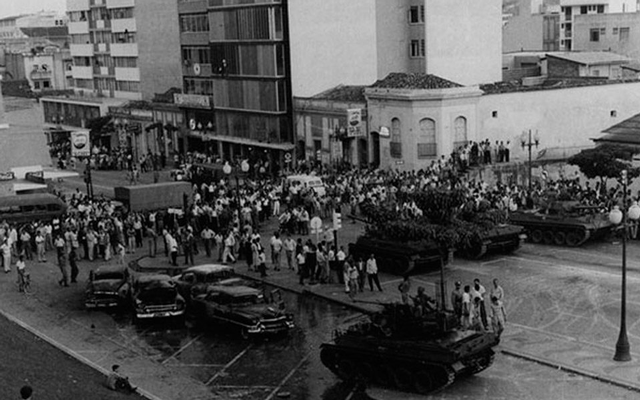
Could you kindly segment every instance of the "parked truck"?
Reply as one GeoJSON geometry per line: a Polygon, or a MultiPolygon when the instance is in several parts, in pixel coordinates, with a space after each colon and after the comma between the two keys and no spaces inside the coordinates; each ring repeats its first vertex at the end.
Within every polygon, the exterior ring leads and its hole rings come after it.
{"type": "Polygon", "coordinates": [[[166,182],[153,184],[119,187],[114,187],[115,196],[115,200],[121,202],[131,211],[140,211],[173,208],[181,208],[184,206],[186,199],[189,199],[192,193],[192,185],[188,182],[181,182],[166,182]]]}

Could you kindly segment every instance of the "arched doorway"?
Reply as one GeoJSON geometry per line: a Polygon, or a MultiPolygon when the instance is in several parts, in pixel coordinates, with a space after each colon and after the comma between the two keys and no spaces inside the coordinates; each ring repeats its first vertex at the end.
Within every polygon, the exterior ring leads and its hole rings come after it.
{"type": "Polygon", "coordinates": [[[368,143],[366,139],[361,137],[358,141],[358,149],[359,151],[358,158],[360,166],[365,168],[368,167],[369,162],[368,147],[368,143]]]}
{"type": "Polygon", "coordinates": [[[378,132],[373,131],[370,135],[371,139],[371,163],[374,168],[378,168],[380,165],[380,137],[378,132]]]}

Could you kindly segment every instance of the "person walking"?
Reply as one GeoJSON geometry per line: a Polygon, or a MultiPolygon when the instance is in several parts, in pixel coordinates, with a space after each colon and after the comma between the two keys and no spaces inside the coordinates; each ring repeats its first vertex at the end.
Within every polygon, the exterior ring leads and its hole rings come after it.
{"type": "Polygon", "coordinates": [[[373,291],[373,284],[374,282],[381,293],[383,290],[380,284],[378,274],[378,269],[376,260],[374,254],[372,253],[367,261],[366,265],[366,269],[370,290],[373,291]]]}
{"type": "Polygon", "coordinates": [[[67,255],[65,249],[65,239],[59,234],[54,241],[54,246],[56,247],[58,262],[58,264],[62,277],[58,282],[60,286],[69,287],[68,278],[68,274],[66,264],[66,259],[67,255]]]}
{"type": "Polygon", "coordinates": [[[236,259],[233,253],[233,249],[235,245],[236,241],[235,239],[232,231],[231,230],[225,240],[224,244],[225,244],[223,253],[222,258],[222,262],[227,264],[227,260],[230,258],[232,263],[236,263],[236,259]]]}

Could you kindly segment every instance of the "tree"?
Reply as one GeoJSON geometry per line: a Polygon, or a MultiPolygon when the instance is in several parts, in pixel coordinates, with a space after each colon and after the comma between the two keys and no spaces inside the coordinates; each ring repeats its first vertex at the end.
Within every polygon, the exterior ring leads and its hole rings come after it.
{"type": "Polygon", "coordinates": [[[584,150],[577,154],[569,158],[568,163],[579,167],[580,171],[589,179],[599,178],[601,182],[601,189],[606,191],[606,182],[608,178],[620,178],[622,170],[627,170],[629,178],[633,178],[640,175],[640,169],[632,167],[631,163],[633,156],[636,152],[633,148],[618,145],[604,144],[594,148],[584,150]]]}

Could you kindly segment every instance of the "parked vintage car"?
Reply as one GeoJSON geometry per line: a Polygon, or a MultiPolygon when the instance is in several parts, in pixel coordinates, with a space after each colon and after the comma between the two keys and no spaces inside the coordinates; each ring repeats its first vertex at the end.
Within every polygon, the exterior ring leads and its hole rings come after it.
{"type": "Polygon", "coordinates": [[[237,330],[243,339],[258,335],[277,334],[284,334],[294,327],[293,316],[286,312],[280,293],[276,290],[272,292],[268,302],[261,290],[247,286],[239,285],[228,286],[224,285],[212,285],[207,288],[207,292],[196,296],[192,300],[192,309],[195,315],[203,320],[226,325],[232,329],[237,330]]]}
{"type": "Polygon", "coordinates": [[[85,294],[85,307],[88,309],[119,307],[125,306],[130,294],[130,276],[127,267],[122,265],[108,265],[101,266],[89,273],[89,279],[85,294]]]}
{"type": "Polygon", "coordinates": [[[134,318],[139,319],[164,318],[171,317],[179,317],[183,316],[186,310],[186,304],[184,299],[179,293],[175,283],[168,275],[160,274],[139,274],[134,280],[132,291],[132,300],[134,311],[134,318]]]}
{"type": "Polygon", "coordinates": [[[214,284],[221,284],[228,285],[242,282],[241,278],[235,276],[234,268],[229,266],[217,264],[207,264],[203,265],[195,266],[186,269],[180,274],[171,278],[175,282],[180,293],[187,301],[191,298],[199,294],[205,293],[207,286],[214,284]]]}

